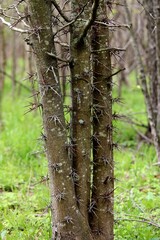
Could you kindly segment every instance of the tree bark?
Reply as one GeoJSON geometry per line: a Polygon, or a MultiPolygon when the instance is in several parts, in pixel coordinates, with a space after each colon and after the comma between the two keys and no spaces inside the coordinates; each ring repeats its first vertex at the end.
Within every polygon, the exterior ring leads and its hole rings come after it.
{"type": "Polygon", "coordinates": [[[47,157],[48,159],[51,195],[52,227],[53,233],[52,239],[61,239],[70,240],[75,239],[79,240],[86,239],[86,240],[91,239],[89,230],[85,223],[84,219],[78,209],[76,201],[73,181],[72,176],[71,162],[68,156],[67,145],[67,137],[66,128],[63,110],[63,104],[57,67],[57,60],[54,58],[48,55],[48,52],[55,54],[55,48],[53,44],[52,22],[51,9],[51,1],[42,0],[40,5],[38,0],[29,0],[30,16],[30,23],[32,30],[32,39],[33,49],[35,54],[42,102],[43,120],[44,133],[43,137],[45,142],[47,157]]]}
{"type": "MultiPolygon", "coordinates": [[[[72,99],[72,135],[71,133],[73,148],[73,174],[75,174],[75,188],[78,205],[81,212],[85,217],[88,222],[88,208],[90,200],[90,184],[91,162],[91,82],[90,59],[90,55],[89,38],[87,37],[78,44],[79,36],[81,35],[85,25],[82,21],[77,22],[71,26],[71,58],[74,61],[70,64],[71,68],[72,99]]],[[[77,14],[77,9],[81,9],[86,2],[81,0],[82,1],[72,0],[72,18],[75,18],[77,14]]],[[[88,15],[85,10],[81,17],[84,19],[88,15]]]]}
{"type": "MultiPolygon", "coordinates": [[[[111,67],[111,59],[109,51],[104,51],[104,49],[109,48],[109,32],[107,27],[97,23],[93,25],[92,32],[92,46],[93,68],[93,175],[92,198],[90,210],[91,212],[91,217],[90,222],[93,234],[96,240],[113,240],[113,198],[114,188],[113,165],[113,154],[112,131],[112,90],[111,67]]],[[[98,13],[98,21],[107,23],[107,7],[105,1],[101,0],[100,3],[100,7],[98,13]]]]}

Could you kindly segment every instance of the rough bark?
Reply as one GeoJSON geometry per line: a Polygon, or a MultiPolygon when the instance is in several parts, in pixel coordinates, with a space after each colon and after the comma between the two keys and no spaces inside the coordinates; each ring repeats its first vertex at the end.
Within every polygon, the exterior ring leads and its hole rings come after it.
{"type": "MultiPolygon", "coordinates": [[[[91,226],[95,239],[99,240],[103,240],[105,239],[109,240],[113,239],[113,198],[114,188],[113,165],[113,155],[112,132],[112,90],[111,67],[111,59],[109,51],[104,51],[104,49],[109,48],[109,33],[108,28],[100,24],[94,24],[92,31],[92,45],[93,67],[93,178],[92,197],[90,209],[91,215],[90,222],[91,226]]],[[[105,1],[101,0],[98,15],[98,21],[107,23],[107,7],[105,1]]]]}
{"type": "MultiPolygon", "coordinates": [[[[95,0],[90,2],[71,0],[72,9],[71,16],[67,15],[60,4],[54,0],[27,0],[28,6],[26,20],[28,25],[26,30],[21,29],[16,27],[12,27],[13,30],[23,33],[29,33],[29,37],[24,40],[31,46],[35,57],[40,93],[40,103],[36,104],[42,108],[43,128],[42,138],[45,144],[46,154],[48,161],[51,197],[52,231],[52,239],[63,240],[88,240],[113,239],[113,204],[112,199],[114,190],[113,185],[112,127],[112,102],[111,93],[112,89],[111,76],[111,67],[110,54],[108,50],[109,44],[108,29],[104,26],[107,22],[106,7],[106,2],[101,0],[99,7],[99,0],[95,0]],[[67,108],[72,111],[70,136],[64,113],[63,96],[59,72],[60,62],[69,64],[71,73],[72,107],[67,108]],[[64,33],[66,29],[70,29],[71,39],[69,49],[69,56],[57,54],[55,44],[61,44],[62,39],[56,37],[64,33]],[[96,19],[98,7],[99,9],[99,21],[94,26],[92,33],[94,35],[93,44],[93,56],[91,59],[90,38],[90,30],[96,19]],[[55,30],[54,23],[55,19],[63,24],[55,30]],[[91,133],[93,132],[93,142],[91,142],[91,133]],[[93,162],[91,161],[92,149],[93,151],[93,162]],[[94,61],[93,68],[89,65],[94,61]],[[92,209],[93,202],[97,203],[92,209]],[[98,23],[102,20],[102,24],[98,23]],[[55,11],[58,16],[55,16],[55,11]]],[[[1,18],[3,23],[10,27],[10,23],[1,18]]],[[[20,5],[23,1],[16,3],[20,5]]]]}
{"type": "Polygon", "coordinates": [[[80,239],[90,239],[90,233],[86,225],[82,216],[77,207],[75,196],[74,186],[72,176],[71,162],[68,156],[67,145],[67,138],[65,122],[63,110],[63,103],[60,88],[57,66],[57,60],[48,55],[48,52],[55,54],[55,49],[53,43],[51,8],[51,1],[42,0],[40,5],[38,0],[28,1],[30,10],[30,24],[32,28],[32,40],[33,48],[35,53],[37,69],[41,94],[42,103],[43,119],[44,133],[43,137],[45,142],[46,149],[49,166],[49,170],[51,194],[51,199],[52,221],[53,227],[52,225],[53,234],[52,239],[80,239]]]}
{"type": "MultiPolygon", "coordinates": [[[[70,65],[71,69],[72,98],[72,128],[73,160],[73,173],[75,176],[75,188],[77,200],[80,211],[87,221],[88,223],[88,208],[90,200],[90,187],[91,165],[91,82],[90,59],[90,51],[89,40],[88,36],[83,39],[79,42],[79,38],[82,33],[85,26],[85,22],[79,21],[71,26],[71,40],[70,44],[72,61],[70,65]]],[[[87,1],[82,1],[72,0],[72,18],[75,18],[78,13],[83,7],[87,1]]],[[[84,19],[88,17],[88,12],[84,11],[81,17],[84,19]]]]}

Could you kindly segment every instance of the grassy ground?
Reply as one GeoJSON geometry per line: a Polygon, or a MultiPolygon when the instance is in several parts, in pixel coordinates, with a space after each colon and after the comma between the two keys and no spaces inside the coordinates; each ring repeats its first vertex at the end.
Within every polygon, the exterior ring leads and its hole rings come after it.
{"type": "MultiPolygon", "coordinates": [[[[28,97],[30,93],[24,92],[13,100],[7,83],[3,101],[3,111],[4,129],[0,135],[0,231],[0,236],[2,240],[49,240],[51,235],[50,228],[50,215],[48,208],[50,202],[49,197],[48,182],[44,180],[47,178],[47,162],[43,153],[43,149],[42,144],[39,138],[42,128],[40,114],[31,114],[23,115],[30,100],[28,97]]],[[[141,240],[160,240],[160,230],[157,225],[160,214],[159,183],[160,175],[157,168],[153,165],[156,161],[155,153],[153,147],[139,143],[134,127],[122,121],[119,121],[114,124],[117,128],[117,132],[114,139],[120,143],[120,150],[115,150],[115,175],[116,179],[115,202],[115,240],[132,240],[136,239],[141,240]]],[[[141,121],[146,122],[145,109],[141,90],[136,85],[132,84],[129,89],[125,87],[123,89],[124,104],[116,105],[115,108],[119,113],[129,116],[133,119],[134,116],[141,121]]]]}

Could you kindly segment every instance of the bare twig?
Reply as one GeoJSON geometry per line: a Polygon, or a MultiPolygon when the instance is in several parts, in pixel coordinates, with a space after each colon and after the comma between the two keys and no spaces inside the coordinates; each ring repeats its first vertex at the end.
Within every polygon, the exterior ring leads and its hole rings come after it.
{"type": "Polygon", "coordinates": [[[120,28],[124,28],[122,27],[130,29],[131,28],[131,24],[112,24],[111,26],[111,24],[99,21],[95,21],[95,23],[105,26],[111,28],[109,27],[115,28],[113,27],[120,28]]]}
{"type": "Polygon", "coordinates": [[[139,1],[141,0],[137,0],[137,1],[143,8],[146,13],[149,14],[150,17],[155,20],[155,17],[150,13],[148,9],[147,10],[145,6],[144,8],[144,4],[139,1]]]}
{"type": "Polygon", "coordinates": [[[157,228],[160,228],[160,225],[153,222],[148,219],[144,218],[140,219],[126,218],[117,218],[116,221],[133,221],[138,222],[145,223],[149,225],[151,225],[157,228]]]}
{"type": "MultiPolygon", "coordinates": [[[[29,91],[30,91],[32,90],[28,87],[24,85],[24,84],[17,80],[15,80],[15,82],[24,88],[29,91]]],[[[4,74],[5,75],[11,79],[12,79],[12,76],[4,71],[0,69],[0,73],[4,74]]]]}
{"type": "Polygon", "coordinates": [[[89,20],[87,21],[83,31],[79,39],[78,38],[78,43],[82,42],[84,38],[85,38],[87,34],[89,29],[90,29],[96,18],[98,6],[99,6],[99,0],[95,0],[92,6],[92,9],[89,20]]]}
{"type": "Polygon", "coordinates": [[[121,68],[123,69],[120,69],[108,77],[109,78],[110,78],[116,75],[122,71],[126,70],[124,69],[126,68],[121,68]]]}
{"type": "Polygon", "coordinates": [[[139,131],[134,127],[134,129],[140,137],[141,137],[149,143],[152,144],[154,144],[154,142],[149,138],[141,132],[139,131]]]}
{"type": "Polygon", "coordinates": [[[12,23],[12,27],[17,25],[19,22],[23,22],[24,26],[29,27],[29,25],[27,25],[25,21],[22,19],[27,19],[29,16],[29,14],[22,16],[21,15],[21,14],[16,6],[15,9],[19,17],[19,18],[13,25],[12,23]]]}
{"type": "Polygon", "coordinates": [[[30,31],[22,29],[12,26],[12,24],[11,23],[6,21],[3,17],[0,17],[0,19],[4,25],[8,26],[9,28],[17,32],[24,33],[22,34],[26,33],[25,34],[29,32],[30,31]]]}
{"type": "Polygon", "coordinates": [[[133,125],[135,125],[139,127],[142,127],[146,129],[148,128],[148,126],[140,122],[138,122],[135,120],[133,120],[133,117],[125,116],[125,119],[124,117],[123,121],[133,125]]]}
{"type": "Polygon", "coordinates": [[[80,15],[83,13],[84,9],[88,3],[86,3],[82,8],[78,15],[71,21],[69,22],[65,25],[58,29],[53,35],[53,38],[55,36],[64,29],[68,27],[77,21],[80,15]]]}
{"type": "Polygon", "coordinates": [[[60,40],[55,40],[54,42],[64,47],[69,48],[69,44],[64,42],[58,41],[60,40]]]}
{"type": "Polygon", "coordinates": [[[65,15],[55,0],[51,0],[51,2],[54,6],[58,12],[65,21],[69,23],[71,22],[69,18],[65,15]]]}
{"type": "Polygon", "coordinates": [[[10,6],[9,9],[12,9],[19,6],[23,1],[24,3],[24,0],[19,0],[17,3],[10,6]]]}
{"type": "Polygon", "coordinates": [[[66,60],[61,58],[57,56],[51,52],[52,53],[47,52],[47,54],[55,59],[57,59],[59,61],[64,62],[69,64],[69,60],[66,60]]]}
{"type": "Polygon", "coordinates": [[[116,52],[125,51],[127,50],[122,48],[118,48],[108,47],[110,48],[106,48],[97,50],[93,50],[91,51],[92,53],[97,52],[101,52],[106,51],[114,52],[118,51],[116,52]]]}

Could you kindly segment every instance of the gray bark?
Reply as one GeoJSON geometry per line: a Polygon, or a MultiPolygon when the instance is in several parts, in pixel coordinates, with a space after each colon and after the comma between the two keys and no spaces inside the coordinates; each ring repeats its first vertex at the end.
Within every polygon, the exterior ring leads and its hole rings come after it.
{"type": "MultiPolygon", "coordinates": [[[[86,22],[79,21],[72,25],[71,30],[71,41],[70,45],[71,47],[71,58],[74,60],[71,64],[71,73],[72,95],[72,131],[73,156],[73,169],[77,177],[75,180],[75,190],[79,208],[82,214],[84,215],[88,223],[88,208],[90,200],[90,186],[91,164],[91,82],[90,59],[90,53],[89,38],[87,37],[83,39],[80,43],[78,43],[79,37],[82,33],[86,22]]],[[[77,1],[72,1],[72,16],[74,19],[75,15],[76,9],[80,9],[85,3],[85,1],[79,1],[75,0],[77,1]]],[[[88,16],[88,12],[85,11],[80,18],[85,18],[88,16]]]]}
{"type": "Polygon", "coordinates": [[[51,52],[55,55],[55,49],[53,43],[52,23],[51,10],[51,2],[43,0],[40,5],[38,0],[28,1],[30,12],[30,24],[33,30],[32,39],[33,48],[35,53],[37,69],[39,80],[39,85],[41,93],[43,116],[44,138],[46,149],[49,168],[51,195],[51,200],[52,220],[53,228],[52,226],[53,234],[52,239],[90,239],[90,234],[88,228],[83,222],[83,218],[77,207],[75,196],[74,186],[72,176],[71,162],[68,156],[68,153],[66,148],[67,144],[67,136],[63,108],[63,104],[57,67],[57,60],[46,53],[51,52]]]}
{"type": "MultiPolygon", "coordinates": [[[[107,27],[100,24],[94,24],[92,31],[92,45],[93,67],[93,177],[92,198],[91,207],[92,205],[90,222],[92,231],[96,240],[112,240],[114,236],[113,235],[113,198],[114,190],[113,155],[112,128],[112,97],[111,60],[110,51],[103,51],[102,49],[109,48],[109,31],[107,27]]],[[[98,13],[98,22],[107,22],[107,7],[105,1],[101,0],[100,3],[100,7],[98,13]]]]}

